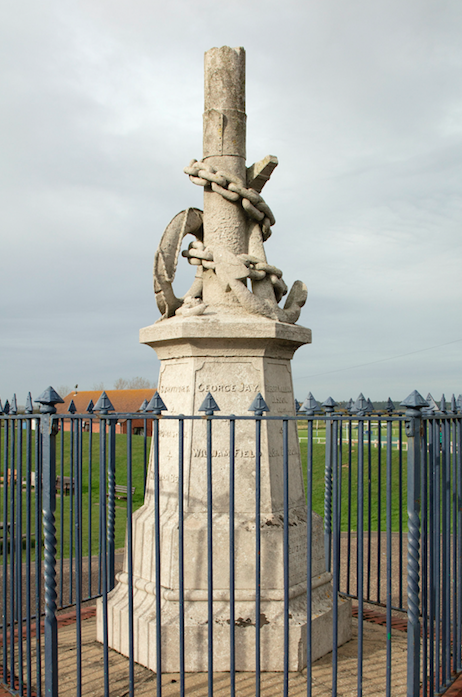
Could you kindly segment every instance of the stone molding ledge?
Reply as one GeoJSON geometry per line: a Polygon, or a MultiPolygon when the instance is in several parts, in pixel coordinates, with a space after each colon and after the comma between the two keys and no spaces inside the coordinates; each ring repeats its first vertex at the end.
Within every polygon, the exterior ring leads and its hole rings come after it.
{"type": "MultiPolygon", "coordinates": [[[[285,598],[283,589],[262,589],[260,595],[261,601],[281,601],[285,598]]],[[[134,578],[133,583],[134,589],[142,591],[151,595],[155,595],[155,583],[141,578],[134,578]]],[[[208,601],[208,590],[196,589],[198,590],[184,590],[184,601],[208,601]]],[[[255,590],[249,589],[235,589],[235,598],[236,602],[255,601],[256,597],[255,590]]],[[[322,574],[313,578],[311,584],[312,590],[331,582],[332,578],[332,573],[328,572],[322,574]]],[[[298,597],[303,594],[306,594],[307,586],[306,582],[301,582],[289,588],[289,599],[293,599],[298,597]]],[[[213,601],[230,601],[230,590],[216,589],[212,593],[213,601]]],[[[178,602],[180,598],[179,590],[163,589],[162,594],[163,599],[174,602],[178,602]]],[[[128,585],[129,578],[129,574],[125,572],[120,572],[115,576],[118,582],[128,585]]]]}
{"type": "Polygon", "coordinates": [[[176,340],[209,338],[246,339],[252,338],[259,339],[279,339],[285,341],[294,342],[300,346],[307,343],[311,343],[311,330],[301,326],[271,320],[252,317],[219,316],[210,314],[192,318],[174,317],[140,329],[140,343],[150,344],[159,342],[176,340]]]}

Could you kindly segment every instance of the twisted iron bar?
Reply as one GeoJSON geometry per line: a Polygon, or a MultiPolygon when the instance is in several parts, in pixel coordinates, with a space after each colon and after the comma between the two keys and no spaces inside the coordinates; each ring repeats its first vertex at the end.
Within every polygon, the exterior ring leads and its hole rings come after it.
{"type": "Polygon", "coordinates": [[[331,553],[332,517],[332,421],[326,421],[326,451],[325,474],[324,512],[324,533],[325,555],[325,560],[326,570],[330,572],[331,564],[331,553]]]}
{"type": "Polygon", "coordinates": [[[408,587],[407,585],[408,607],[408,620],[411,625],[420,627],[420,551],[420,519],[417,512],[414,512],[408,516],[408,536],[407,559],[408,587]]]}
{"type": "Polygon", "coordinates": [[[107,532],[107,539],[109,556],[108,565],[108,590],[112,590],[115,584],[114,554],[115,548],[115,487],[116,483],[115,476],[115,422],[111,421],[109,435],[110,439],[109,446],[108,481],[107,532]]]}
{"type": "Polygon", "coordinates": [[[44,548],[44,570],[45,592],[45,613],[46,621],[51,622],[55,621],[57,608],[56,575],[55,563],[56,559],[56,533],[55,516],[53,511],[49,509],[43,512],[44,548]]]}

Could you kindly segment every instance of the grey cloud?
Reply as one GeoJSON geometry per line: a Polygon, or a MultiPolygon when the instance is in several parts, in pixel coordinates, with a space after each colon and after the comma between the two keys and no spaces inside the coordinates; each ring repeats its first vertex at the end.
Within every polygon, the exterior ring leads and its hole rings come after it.
{"type": "MultiPolygon", "coordinates": [[[[403,397],[415,387],[423,392],[461,391],[460,344],[378,363],[371,362],[458,339],[460,327],[455,310],[460,294],[461,241],[462,89],[459,77],[462,60],[460,3],[423,0],[336,3],[260,0],[219,4],[215,0],[158,2],[85,2],[77,4],[51,2],[14,4],[5,12],[0,30],[0,62],[3,86],[0,102],[1,279],[0,310],[2,365],[0,395],[41,389],[51,382],[91,386],[102,379],[110,386],[119,375],[144,374],[154,380],[158,365],[153,352],[137,344],[137,329],[158,319],[152,288],[152,260],[160,235],[172,216],[189,205],[201,207],[201,193],[181,171],[190,159],[201,155],[202,53],[212,45],[245,45],[247,57],[248,161],[257,160],[271,151],[281,161],[264,193],[278,220],[267,246],[268,260],[279,265],[288,284],[299,278],[308,282],[309,298],[300,321],[313,329],[313,345],[299,350],[294,363],[294,380],[299,398],[310,389],[319,397],[354,398],[361,389],[373,398],[403,397]]],[[[187,289],[192,269],[179,267],[177,292],[187,289]]]]}

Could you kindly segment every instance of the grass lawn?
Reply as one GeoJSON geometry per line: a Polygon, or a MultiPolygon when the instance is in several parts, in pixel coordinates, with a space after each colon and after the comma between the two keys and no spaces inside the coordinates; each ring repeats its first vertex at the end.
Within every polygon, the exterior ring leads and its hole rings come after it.
{"type": "MultiPolygon", "coordinates": [[[[82,496],[81,519],[82,555],[98,554],[100,543],[100,522],[99,487],[100,483],[99,460],[100,435],[96,434],[82,433],[81,447],[82,475],[82,496]]],[[[364,529],[385,530],[386,512],[386,449],[369,448],[365,439],[364,456],[364,529]]],[[[350,530],[357,530],[357,521],[358,449],[356,443],[352,446],[350,467],[348,444],[342,444],[341,510],[342,530],[346,531],[350,520],[350,530]],[[349,497],[351,501],[350,509],[348,505],[349,497]]],[[[75,554],[77,496],[58,492],[56,514],[57,542],[57,556],[68,558],[72,547],[75,554]]],[[[151,439],[144,440],[143,436],[132,435],[132,484],[135,488],[133,499],[133,511],[142,506],[144,493],[144,469],[149,457],[151,439]]],[[[316,441],[313,445],[313,510],[323,516],[324,512],[325,443],[316,441]]],[[[75,463],[71,469],[71,450],[75,448],[75,438],[71,443],[71,433],[58,433],[56,445],[57,476],[76,477],[75,463]]],[[[392,449],[392,531],[399,531],[400,501],[399,495],[400,481],[400,462],[398,450],[392,449]]],[[[116,484],[127,486],[127,436],[118,434],[116,438],[116,484]]],[[[127,502],[116,498],[115,521],[115,548],[122,548],[125,543],[126,513],[127,502]]],[[[24,534],[29,513],[33,530],[35,530],[36,489],[31,489],[31,506],[27,508],[26,493],[24,487],[21,492],[23,527],[24,534]]],[[[306,484],[307,456],[307,434],[306,423],[299,422],[298,426],[303,470],[306,484]]],[[[401,511],[403,530],[407,530],[406,497],[406,453],[402,454],[402,501],[405,505],[401,511]]],[[[313,435],[323,436],[325,442],[325,422],[313,423],[313,435]]],[[[3,485],[0,489],[0,521],[3,521],[4,499],[3,485]]],[[[8,487],[8,521],[11,513],[11,487],[8,487]]],[[[24,433],[23,444],[23,466],[25,469],[25,451],[26,437],[24,433]]],[[[32,453],[35,435],[32,431],[32,453]]],[[[18,505],[17,495],[14,506],[18,505]]]]}
{"type": "MultiPolygon", "coordinates": [[[[100,438],[99,434],[83,433],[81,442],[82,456],[82,499],[81,514],[82,554],[98,554],[100,543],[100,516],[99,493],[100,483],[99,460],[100,438]]],[[[65,494],[58,491],[56,501],[57,556],[69,557],[71,542],[75,554],[76,526],[76,507],[77,497],[71,493],[65,494]]],[[[132,486],[136,488],[133,497],[133,511],[141,506],[144,498],[144,474],[145,448],[143,436],[132,437],[132,486]]],[[[75,462],[71,471],[70,457],[71,447],[71,433],[65,432],[58,434],[56,441],[56,475],[76,478],[75,462]]],[[[119,433],[116,437],[116,484],[127,486],[127,436],[119,433]]],[[[127,502],[116,498],[115,523],[115,548],[122,548],[125,543],[126,515],[127,502]]],[[[26,491],[24,486],[21,493],[22,505],[23,534],[26,529],[27,516],[30,516],[32,530],[35,531],[35,517],[37,489],[31,488],[31,506],[27,508],[26,491]]],[[[0,488],[0,523],[4,518],[4,489],[3,484],[0,488]]],[[[8,520],[11,520],[11,486],[8,486],[7,495],[8,520]]],[[[26,464],[25,444],[26,440],[24,435],[23,452],[23,480],[26,464]]],[[[146,459],[148,460],[151,440],[149,437],[146,443],[146,459]]],[[[16,492],[15,499],[15,519],[18,504],[16,492]]],[[[34,451],[34,432],[32,432],[32,454],[34,451]]],[[[36,468],[32,462],[32,472],[36,468]]]]}
{"type": "MultiPolygon", "coordinates": [[[[386,531],[386,448],[380,450],[372,446],[369,448],[367,438],[364,443],[363,463],[364,471],[363,483],[364,529],[386,531]]],[[[349,443],[343,443],[341,454],[341,527],[342,531],[357,530],[358,474],[358,443],[352,444],[350,458],[349,443]]],[[[392,531],[399,532],[400,504],[400,488],[401,490],[401,515],[403,530],[407,531],[407,520],[406,499],[407,495],[406,476],[407,452],[402,452],[401,467],[399,452],[393,447],[391,468],[392,474],[392,531]],[[400,470],[402,481],[400,485],[400,470]]],[[[313,445],[313,510],[324,517],[325,443],[315,443],[313,445]]],[[[307,480],[307,429],[299,426],[298,431],[305,485],[307,480]]],[[[386,436],[383,432],[382,440],[386,441],[386,436]]],[[[325,439],[325,427],[322,433],[325,439]]],[[[399,436],[397,431],[393,438],[399,436]]]]}

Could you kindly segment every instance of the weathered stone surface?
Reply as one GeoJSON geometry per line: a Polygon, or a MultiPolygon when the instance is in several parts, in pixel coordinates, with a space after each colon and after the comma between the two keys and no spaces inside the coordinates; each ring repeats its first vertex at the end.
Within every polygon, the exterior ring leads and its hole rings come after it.
{"type": "MultiPolygon", "coordinates": [[[[207,671],[208,620],[206,599],[185,601],[185,671],[190,672],[207,671]]],[[[261,667],[262,671],[282,671],[284,667],[284,621],[281,601],[262,601],[260,617],[261,667]]],[[[156,671],[156,643],[155,598],[151,593],[138,589],[134,594],[136,638],[135,647],[135,661],[156,671]]],[[[236,601],[235,629],[236,671],[255,671],[255,644],[256,622],[254,601],[236,601]]],[[[311,621],[312,643],[312,660],[316,660],[332,650],[332,597],[330,583],[313,589],[314,610],[311,621]]],[[[301,671],[306,665],[306,596],[301,594],[289,601],[289,671],[301,671]]],[[[161,611],[162,623],[162,670],[166,672],[179,672],[179,602],[163,599],[161,611]]],[[[228,671],[230,666],[229,602],[217,600],[214,604],[213,649],[214,671],[228,671]]],[[[109,645],[128,656],[128,611],[127,594],[123,592],[124,583],[120,584],[111,598],[109,621],[109,645]]],[[[349,601],[338,600],[339,624],[338,645],[347,642],[351,635],[351,607],[349,601]]]]}
{"type": "MultiPolygon", "coordinates": [[[[161,623],[163,671],[179,671],[180,601],[179,497],[183,491],[184,541],[185,658],[187,671],[203,671],[207,669],[209,591],[213,600],[213,640],[214,670],[225,671],[230,668],[230,527],[234,534],[235,578],[236,670],[255,669],[255,628],[260,623],[262,671],[282,671],[284,656],[284,516],[288,525],[289,670],[301,670],[306,663],[307,581],[312,587],[311,625],[313,661],[332,649],[332,610],[334,601],[339,608],[339,645],[350,638],[350,602],[333,598],[331,576],[325,569],[322,519],[313,513],[312,578],[307,580],[307,514],[296,422],[287,421],[288,481],[288,511],[284,512],[284,446],[282,421],[262,419],[260,455],[261,501],[256,515],[256,428],[254,420],[236,421],[234,453],[230,453],[230,420],[213,420],[211,442],[213,589],[209,588],[208,573],[207,420],[185,418],[183,438],[183,488],[179,488],[179,444],[178,421],[161,418],[159,428],[160,589],[156,589],[154,463],[151,453],[144,505],[133,515],[134,660],[156,671],[156,626],[161,623]],[[260,617],[256,619],[256,531],[260,529],[261,599],[260,617]],[[235,469],[234,517],[230,519],[230,463],[232,455],[235,469]],[[161,616],[156,618],[156,592],[160,592],[161,616]]],[[[294,398],[290,362],[296,349],[312,340],[310,330],[295,325],[306,298],[306,285],[296,281],[283,309],[277,304],[287,291],[281,271],[267,262],[263,245],[275,218],[259,193],[278,161],[270,157],[245,170],[245,51],[223,47],[206,53],[205,71],[204,159],[184,169],[194,183],[204,186],[204,214],[192,208],[175,217],[163,235],[155,261],[155,289],[162,320],[140,331],[140,341],[154,348],[161,362],[158,390],[171,415],[196,415],[209,392],[224,415],[249,416],[249,407],[260,392],[273,416],[294,416],[294,398]],[[195,238],[183,255],[199,270],[186,298],[176,298],[171,287],[183,237],[190,232],[195,238]]],[[[108,601],[109,646],[128,655],[128,558],[108,601]]],[[[97,637],[103,640],[101,602],[98,610],[97,637]]]]}
{"type": "MultiPolygon", "coordinates": [[[[179,346],[183,343],[200,348],[202,339],[206,340],[207,350],[228,351],[222,355],[233,355],[232,351],[236,348],[255,345],[261,355],[275,356],[283,352],[285,357],[291,359],[298,347],[311,342],[311,330],[300,326],[248,316],[236,316],[226,313],[218,312],[208,308],[200,318],[193,317],[185,319],[177,317],[140,329],[140,343],[152,346],[161,360],[172,355],[163,352],[169,346],[179,346]],[[270,340],[279,339],[276,343],[270,340]]],[[[179,349],[182,356],[184,351],[179,349]]]]}
{"type": "Polygon", "coordinates": [[[282,278],[282,271],[267,262],[264,243],[270,235],[276,218],[260,194],[263,187],[277,164],[277,158],[270,155],[246,169],[245,160],[246,115],[245,110],[245,51],[241,48],[220,47],[212,49],[205,54],[204,152],[202,161],[192,160],[184,170],[193,183],[204,187],[204,214],[198,225],[190,226],[191,219],[201,215],[200,211],[191,209],[175,216],[165,231],[156,254],[154,269],[154,281],[157,304],[164,320],[176,314],[183,316],[203,314],[203,303],[215,311],[231,313],[239,316],[252,315],[295,324],[308,297],[305,283],[296,280],[282,309],[278,305],[288,289],[282,278]],[[197,238],[182,253],[197,270],[195,282],[184,298],[177,298],[173,292],[172,284],[182,239],[188,232],[197,238]]]}
{"type": "MultiPolygon", "coordinates": [[[[310,332],[302,327],[263,320],[251,322],[230,316],[223,319],[203,316],[184,319],[176,317],[141,330],[142,341],[155,349],[161,360],[158,390],[170,414],[195,414],[210,391],[223,413],[248,414],[248,408],[259,391],[274,415],[295,415],[290,360],[295,350],[310,339],[310,332]]],[[[184,421],[184,462],[185,636],[188,671],[206,670],[208,581],[207,576],[206,421],[184,421]]],[[[261,457],[261,588],[263,624],[261,630],[263,670],[282,670],[283,637],[283,498],[281,421],[263,421],[261,457]]],[[[252,670],[255,664],[255,424],[251,420],[236,423],[235,476],[235,555],[236,641],[239,645],[237,670],[252,670]]],[[[164,670],[179,670],[179,653],[178,440],[178,422],[162,418],[159,425],[162,618],[162,652],[164,670]]],[[[214,654],[215,670],[229,670],[229,461],[229,422],[216,420],[212,429],[214,654]]],[[[289,421],[289,520],[290,670],[303,669],[306,652],[306,509],[296,424],[289,421]]],[[[145,505],[134,514],[135,660],[156,671],[156,648],[153,463],[151,458],[145,505]]],[[[313,593],[312,626],[316,658],[332,649],[332,587],[330,574],[325,573],[322,519],[313,513],[312,578],[313,593]]],[[[128,600],[127,562],[109,601],[109,645],[123,653],[128,651],[124,628],[128,600]]],[[[339,600],[340,623],[339,644],[350,637],[350,603],[339,600]]]]}
{"type": "MultiPolygon", "coordinates": [[[[234,48],[225,46],[220,48],[213,48],[206,52],[204,59],[204,85],[203,152],[204,158],[216,156],[220,157],[229,155],[233,157],[242,158],[245,163],[246,153],[245,75],[245,52],[242,47],[234,48]]],[[[222,161],[219,165],[224,169],[222,161]]]]}
{"type": "MultiPolygon", "coordinates": [[[[246,125],[245,102],[245,52],[243,48],[222,47],[210,49],[205,55],[204,68],[204,86],[203,145],[204,158],[209,164],[229,173],[241,181],[245,181],[246,171],[245,161],[246,125]]],[[[234,202],[228,201],[220,195],[207,187],[204,191],[204,245],[212,250],[222,247],[236,255],[247,252],[246,228],[247,218],[244,210],[234,202]]],[[[240,310],[239,305],[233,293],[223,293],[214,270],[204,268],[204,284],[203,299],[206,304],[229,307],[240,310]]]]}

